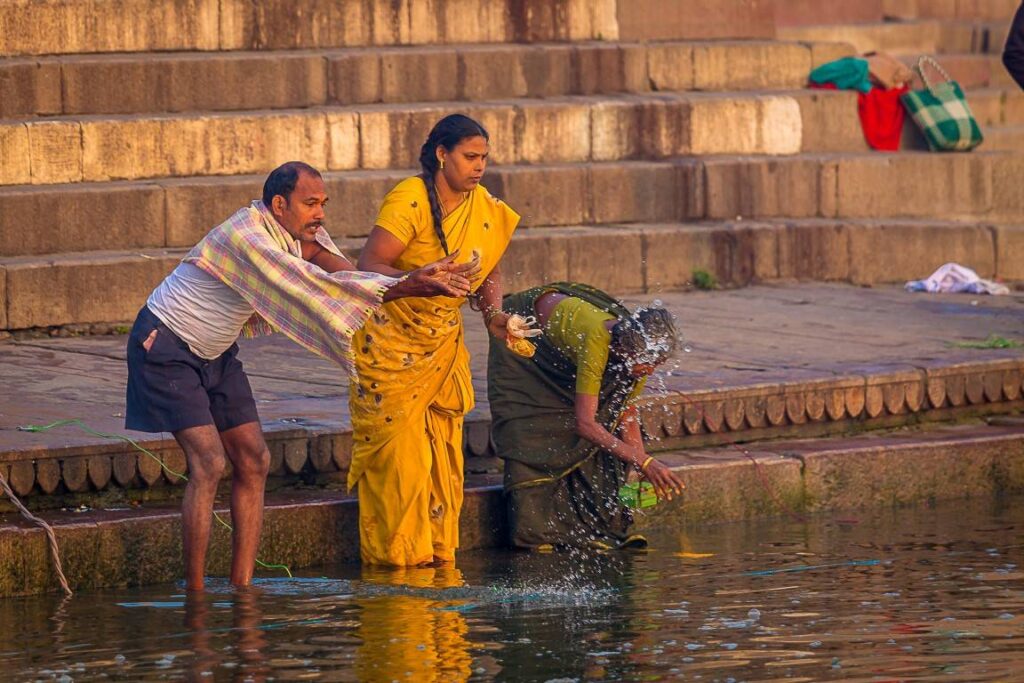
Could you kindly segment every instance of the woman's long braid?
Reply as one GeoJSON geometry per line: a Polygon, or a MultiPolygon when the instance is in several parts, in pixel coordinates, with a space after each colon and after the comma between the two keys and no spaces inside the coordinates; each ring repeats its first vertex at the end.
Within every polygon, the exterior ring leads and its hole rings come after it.
{"type": "Polygon", "coordinates": [[[487,131],[476,121],[462,114],[454,114],[445,117],[435,124],[421,150],[419,161],[422,169],[421,177],[426,187],[434,228],[445,255],[449,255],[449,248],[443,228],[443,214],[435,180],[436,174],[441,169],[435,152],[439,146],[450,152],[460,142],[467,138],[479,136],[489,139],[487,131]]]}
{"type": "Polygon", "coordinates": [[[443,215],[434,179],[434,173],[426,170],[426,166],[424,164],[424,171],[421,175],[426,186],[429,204],[433,222],[434,230],[437,235],[445,255],[449,255],[449,250],[446,237],[443,230],[443,215]]]}

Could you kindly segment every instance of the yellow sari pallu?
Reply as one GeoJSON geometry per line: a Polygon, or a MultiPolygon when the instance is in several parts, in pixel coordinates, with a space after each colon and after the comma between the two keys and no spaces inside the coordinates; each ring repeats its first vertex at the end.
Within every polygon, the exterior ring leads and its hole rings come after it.
{"type": "MultiPolygon", "coordinates": [[[[357,375],[350,388],[350,410],[353,427],[353,455],[348,477],[349,489],[358,485],[361,555],[363,563],[408,566],[440,560],[453,561],[459,542],[458,525],[463,496],[462,419],[475,405],[460,308],[465,299],[445,297],[407,298],[386,302],[353,338],[357,375]]],[[[513,210],[479,186],[442,223],[450,251],[460,250],[459,262],[471,260],[473,250],[479,253],[484,276],[497,265],[520,218],[513,210]]],[[[413,270],[445,256],[433,226],[426,186],[418,176],[403,181],[386,196],[375,223],[407,245],[394,266],[403,270],[413,270]]]]}

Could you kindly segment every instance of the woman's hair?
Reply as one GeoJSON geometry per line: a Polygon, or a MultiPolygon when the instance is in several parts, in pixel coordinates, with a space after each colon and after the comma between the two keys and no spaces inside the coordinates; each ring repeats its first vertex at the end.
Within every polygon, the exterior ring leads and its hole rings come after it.
{"type": "Polygon", "coordinates": [[[426,186],[434,228],[445,254],[449,253],[447,241],[442,228],[443,217],[434,179],[439,167],[436,150],[439,145],[449,152],[462,141],[468,138],[482,136],[485,140],[489,140],[489,134],[483,126],[471,118],[461,114],[453,114],[443,118],[435,124],[422,147],[419,160],[422,170],[421,176],[426,186]]]}
{"type": "Polygon", "coordinates": [[[660,365],[674,353],[677,343],[677,333],[674,317],[664,307],[651,306],[637,309],[630,317],[620,320],[612,330],[611,350],[618,358],[634,363],[648,363],[654,365],[660,365]]]}

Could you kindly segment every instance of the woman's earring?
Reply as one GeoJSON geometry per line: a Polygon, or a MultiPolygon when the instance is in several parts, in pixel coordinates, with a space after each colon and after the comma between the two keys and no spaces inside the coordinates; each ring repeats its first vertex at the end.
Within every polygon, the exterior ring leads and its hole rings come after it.
{"type": "Polygon", "coordinates": [[[445,166],[444,160],[443,157],[440,161],[440,168],[443,170],[445,166]]]}

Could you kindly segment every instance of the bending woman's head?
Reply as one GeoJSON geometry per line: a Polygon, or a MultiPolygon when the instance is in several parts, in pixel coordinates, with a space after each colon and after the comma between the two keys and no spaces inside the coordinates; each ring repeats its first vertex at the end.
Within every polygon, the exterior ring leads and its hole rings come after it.
{"type": "Polygon", "coordinates": [[[478,185],[485,171],[489,152],[489,134],[483,126],[471,118],[461,114],[453,114],[443,118],[435,124],[421,150],[420,159],[423,179],[427,187],[435,230],[446,254],[448,250],[447,243],[441,227],[444,218],[437,193],[437,185],[442,182],[452,191],[458,193],[471,191],[478,185]]]}
{"type": "Polygon", "coordinates": [[[629,317],[619,321],[612,330],[612,336],[610,350],[613,355],[627,366],[633,376],[643,376],[651,374],[655,368],[665,362],[674,353],[677,343],[677,333],[674,316],[662,307],[646,307],[638,309],[629,317]]]}

